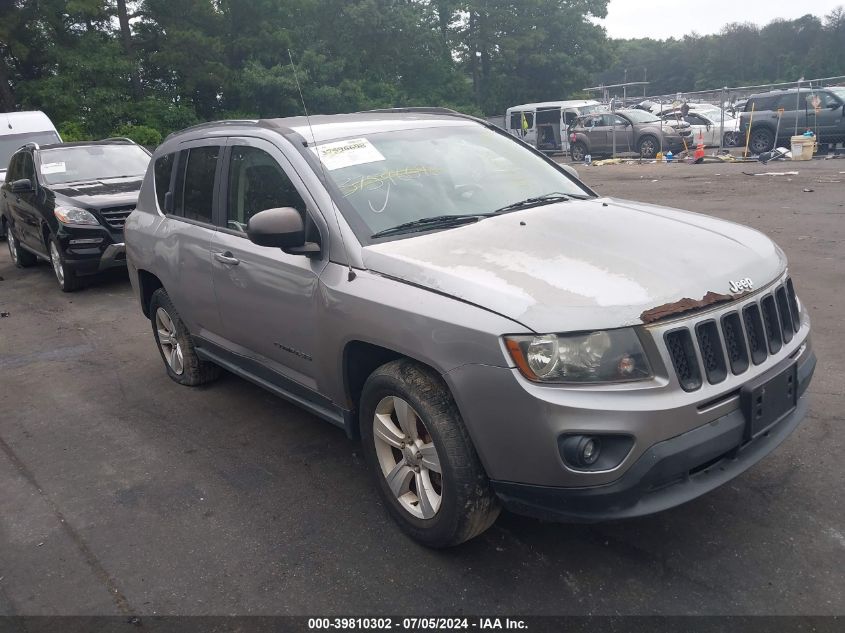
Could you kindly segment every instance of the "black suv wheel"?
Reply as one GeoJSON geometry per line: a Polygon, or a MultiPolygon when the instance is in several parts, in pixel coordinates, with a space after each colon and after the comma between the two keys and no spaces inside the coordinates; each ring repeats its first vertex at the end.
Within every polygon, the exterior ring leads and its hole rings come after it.
{"type": "Polygon", "coordinates": [[[31,267],[37,263],[37,257],[31,253],[21,248],[18,241],[11,228],[7,228],[7,245],[12,260],[16,267],[21,268],[31,267]]]}

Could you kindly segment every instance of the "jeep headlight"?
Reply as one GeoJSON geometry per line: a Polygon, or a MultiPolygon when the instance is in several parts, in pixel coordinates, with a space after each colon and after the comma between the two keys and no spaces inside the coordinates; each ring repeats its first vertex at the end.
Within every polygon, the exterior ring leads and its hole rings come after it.
{"type": "Polygon", "coordinates": [[[62,224],[71,225],[101,225],[93,214],[86,210],[74,207],[57,205],[54,209],[54,215],[62,224]]]}
{"type": "Polygon", "coordinates": [[[518,368],[525,377],[535,382],[558,383],[603,383],[636,381],[650,378],[653,374],[642,346],[634,330],[624,329],[561,335],[552,334],[525,336],[509,336],[505,338],[506,346],[518,368]]]}

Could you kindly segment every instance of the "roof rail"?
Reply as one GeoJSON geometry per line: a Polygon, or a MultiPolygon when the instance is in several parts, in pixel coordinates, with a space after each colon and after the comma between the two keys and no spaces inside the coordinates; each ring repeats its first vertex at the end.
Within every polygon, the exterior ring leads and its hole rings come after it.
{"type": "Polygon", "coordinates": [[[131,139],[127,137],[109,137],[111,138],[102,139],[101,142],[120,141],[125,141],[133,144],[137,144],[136,142],[131,139]]]}
{"type": "Polygon", "coordinates": [[[441,107],[424,107],[406,107],[388,108],[374,109],[361,112],[362,113],[417,113],[440,114],[463,116],[468,116],[452,109],[441,107]]]}
{"type": "Polygon", "coordinates": [[[182,134],[188,131],[192,131],[219,126],[233,126],[249,124],[254,125],[258,124],[259,119],[232,119],[230,120],[210,121],[201,123],[179,130],[168,135],[164,140],[170,139],[173,136],[182,134]]]}
{"type": "Polygon", "coordinates": [[[15,152],[19,151],[26,148],[31,148],[35,150],[40,150],[40,147],[38,143],[34,142],[28,142],[21,146],[16,149],[15,152]]]}

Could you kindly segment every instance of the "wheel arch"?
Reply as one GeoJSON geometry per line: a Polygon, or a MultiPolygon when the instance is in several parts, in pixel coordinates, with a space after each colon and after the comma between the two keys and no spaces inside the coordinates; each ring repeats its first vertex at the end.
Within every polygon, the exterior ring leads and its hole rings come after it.
{"type": "Polygon", "coordinates": [[[359,339],[355,339],[346,343],[343,350],[342,361],[343,383],[346,398],[350,413],[346,425],[349,436],[353,438],[360,438],[360,422],[358,413],[364,385],[373,372],[383,365],[395,360],[406,359],[418,364],[439,378],[447,389],[449,388],[439,371],[428,363],[401,352],[359,339]]]}
{"type": "Polygon", "coordinates": [[[165,287],[160,279],[152,273],[146,270],[138,269],[137,273],[138,277],[138,286],[139,298],[143,313],[147,318],[151,318],[150,311],[150,302],[155,291],[165,287]]]}

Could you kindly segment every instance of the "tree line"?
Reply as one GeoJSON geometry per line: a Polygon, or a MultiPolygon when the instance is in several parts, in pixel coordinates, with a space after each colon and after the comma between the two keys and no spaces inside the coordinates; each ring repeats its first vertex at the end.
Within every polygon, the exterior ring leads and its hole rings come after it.
{"type": "MultiPolygon", "coordinates": [[[[794,20],[776,20],[762,27],[748,23],[729,23],[719,34],[703,36],[693,34],[661,41],[647,38],[612,40],[612,54],[614,61],[608,69],[596,75],[596,83],[608,85],[629,81],[649,80],[648,93],[659,95],[732,87],[796,81],[803,77],[807,79],[840,76],[845,75],[845,10],[841,5],[825,16],[806,15],[794,20]]],[[[694,22],[688,15],[681,25],[688,25],[694,22]]]]}
{"type": "Polygon", "coordinates": [[[296,63],[309,112],[329,113],[398,106],[440,105],[475,114],[499,114],[516,103],[582,96],[579,91],[589,83],[618,81],[625,68],[632,81],[640,68],[647,68],[653,90],[676,91],[748,81],[770,81],[802,75],[843,74],[843,10],[822,18],[810,16],[791,22],[776,22],[761,29],[750,25],[730,25],[719,35],[676,40],[610,40],[594,19],[606,17],[607,0],[0,0],[0,111],[44,109],[68,140],[123,135],[153,145],[169,132],[199,121],[222,118],[291,116],[303,113],[288,51],[296,63]]]}

